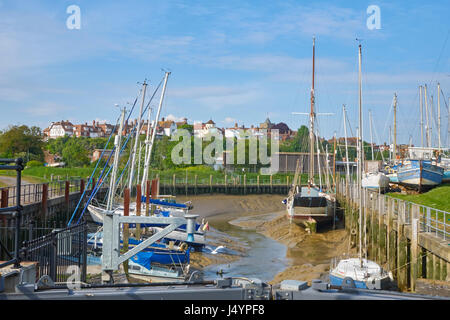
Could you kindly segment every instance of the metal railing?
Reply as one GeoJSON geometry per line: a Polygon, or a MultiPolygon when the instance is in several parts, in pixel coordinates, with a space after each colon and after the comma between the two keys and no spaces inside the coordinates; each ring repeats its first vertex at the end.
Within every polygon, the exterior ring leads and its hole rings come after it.
{"type": "MultiPolygon", "coordinates": [[[[66,187],[66,181],[52,181],[47,183],[33,184],[27,184],[21,185],[21,197],[20,202],[22,205],[29,204],[42,201],[44,185],[48,185],[48,199],[64,196],[66,187]]],[[[7,191],[8,197],[8,204],[12,206],[16,205],[17,201],[17,186],[10,186],[6,187],[0,188],[0,192],[7,191]]],[[[81,191],[81,181],[84,179],[77,179],[75,180],[69,180],[69,193],[75,193],[81,191]]]]}
{"type": "Polygon", "coordinates": [[[22,260],[38,262],[38,278],[47,275],[55,282],[65,282],[70,275],[68,271],[69,266],[76,266],[80,272],[80,280],[86,283],[87,255],[87,222],[83,223],[63,229],[57,229],[46,235],[30,241],[25,241],[21,250],[21,256],[22,260]]]}

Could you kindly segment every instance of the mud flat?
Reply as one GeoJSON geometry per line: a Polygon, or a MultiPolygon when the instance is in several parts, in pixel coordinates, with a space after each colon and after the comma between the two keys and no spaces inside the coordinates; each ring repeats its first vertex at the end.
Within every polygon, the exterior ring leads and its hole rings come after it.
{"type": "MultiPolygon", "coordinates": [[[[224,245],[244,254],[250,249],[242,244],[240,240],[230,236],[228,232],[232,226],[259,233],[286,246],[286,259],[289,265],[276,275],[270,283],[275,284],[287,279],[302,280],[309,282],[313,279],[326,279],[330,268],[330,262],[332,258],[348,252],[353,253],[350,249],[345,229],[339,229],[339,223],[336,230],[331,230],[314,234],[308,234],[302,227],[290,223],[286,217],[284,205],[280,202],[284,196],[268,195],[251,195],[245,196],[223,195],[203,195],[189,198],[177,197],[179,201],[191,200],[194,206],[191,213],[199,215],[209,221],[210,225],[214,227],[214,231],[208,234],[207,239],[214,245],[224,245]]],[[[196,267],[204,268],[213,264],[220,264],[234,262],[242,256],[218,255],[213,256],[209,254],[195,253],[191,259],[191,264],[196,267]]]]}

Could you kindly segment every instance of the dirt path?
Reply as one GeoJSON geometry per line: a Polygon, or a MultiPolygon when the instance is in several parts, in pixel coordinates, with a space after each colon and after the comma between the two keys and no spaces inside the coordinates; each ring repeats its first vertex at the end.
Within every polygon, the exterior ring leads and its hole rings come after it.
{"type": "MultiPolygon", "coordinates": [[[[6,186],[16,186],[16,177],[14,176],[0,176],[0,183],[6,186]]],[[[21,180],[21,185],[31,184],[33,183],[28,181],[22,177],[21,180]]]]}

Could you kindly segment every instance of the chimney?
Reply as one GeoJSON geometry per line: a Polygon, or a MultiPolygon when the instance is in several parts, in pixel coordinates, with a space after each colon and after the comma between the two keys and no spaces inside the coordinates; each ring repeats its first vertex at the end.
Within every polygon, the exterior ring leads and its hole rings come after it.
{"type": "Polygon", "coordinates": [[[92,126],[95,127],[95,120],[92,121],[92,126]]]}
{"type": "Polygon", "coordinates": [[[239,127],[238,126],[237,122],[236,124],[235,122],[235,128],[239,127]]]}
{"type": "Polygon", "coordinates": [[[163,123],[165,120],[165,118],[163,116],[162,119],[163,123]]]}

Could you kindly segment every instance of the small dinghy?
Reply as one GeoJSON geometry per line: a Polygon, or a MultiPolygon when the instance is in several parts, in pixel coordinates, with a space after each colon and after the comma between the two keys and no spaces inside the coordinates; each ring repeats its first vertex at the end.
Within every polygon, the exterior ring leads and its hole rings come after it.
{"type": "Polygon", "coordinates": [[[330,283],[331,285],[338,286],[348,285],[352,282],[354,283],[354,287],[364,289],[387,289],[391,283],[391,278],[389,274],[375,262],[366,259],[352,258],[340,260],[330,271],[329,275],[330,283]]]}

